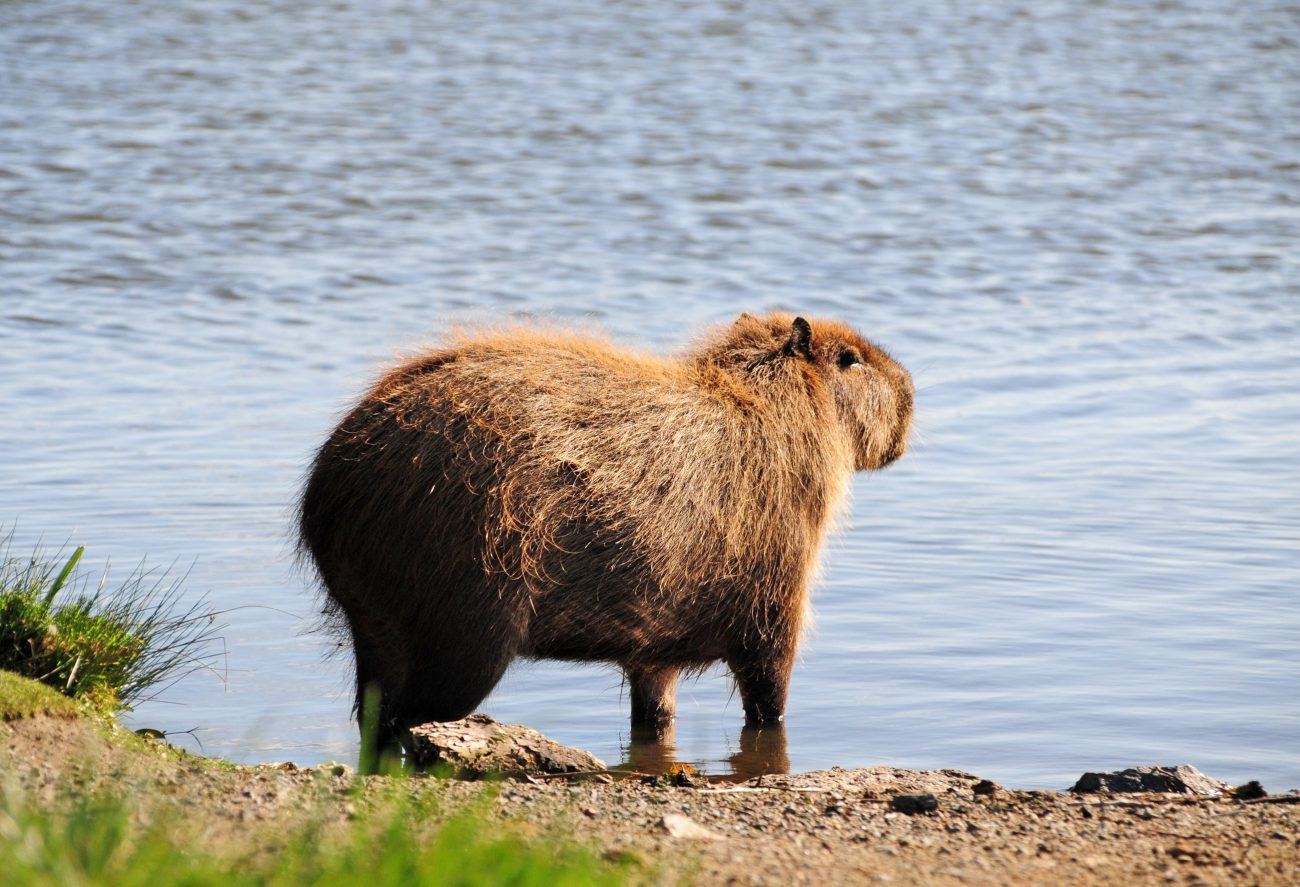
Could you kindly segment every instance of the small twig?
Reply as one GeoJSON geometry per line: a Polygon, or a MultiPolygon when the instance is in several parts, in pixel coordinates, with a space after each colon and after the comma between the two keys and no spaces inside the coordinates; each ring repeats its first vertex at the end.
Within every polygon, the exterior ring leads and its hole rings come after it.
{"type": "Polygon", "coordinates": [[[524,774],[526,778],[542,780],[604,775],[615,776],[639,775],[634,771],[627,771],[606,769],[604,770],[597,770],[551,773],[530,773],[524,774]]]}
{"type": "Polygon", "coordinates": [[[1086,803],[1078,804],[1073,806],[1089,807],[1104,809],[1117,809],[1144,810],[1166,802],[1161,799],[1156,799],[1151,801],[1120,801],[1095,803],[1090,805],[1086,803]]]}
{"type": "Polygon", "coordinates": [[[79,654],[77,657],[71,670],[64,689],[70,690],[73,684],[80,665],[82,662],[82,655],[79,654]]]}
{"type": "Polygon", "coordinates": [[[173,735],[177,735],[181,734],[188,735],[194,740],[203,754],[206,755],[206,752],[202,742],[198,737],[196,731],[201,728],[198,726],[185,731],[170,731],[163,734],[165,738],[173,735]]]}
{"type": "Polygon", "coordinates": [[[730,787],[702,789],[697,792],[700,794],[716,794],[739,793],[765,793],[773,790],[765,787],[737,786],[730,787]]]}
{"type": "Polygon", "coordinates": [[[194,618],[207,618],[211,620],[215,617],[242,610],[249,609],[260,609],[273,611],[300,621],[305,621],[305,617],[297,613],[268,605],[260,604],[246,604],[199,614],[194,618]]]}

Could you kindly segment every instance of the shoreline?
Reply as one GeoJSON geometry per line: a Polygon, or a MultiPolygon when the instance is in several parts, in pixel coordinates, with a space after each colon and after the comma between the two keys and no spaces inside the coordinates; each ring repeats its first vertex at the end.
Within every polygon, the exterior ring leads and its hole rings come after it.
{"type": "Polygon", "coordinates": [[[479,811],[491,829],[553,842],[557,835],[597,849],[600,858],[631,869],[633,882],[687,884],[1081,884],[1230,884],[1291,885],[1300,862],[1300,793],[1256,799],[1154,792],[1085,794],[1009,790],[959,770],[918,771],[887,767],[812,771],[723,784],[693,777],[621,778],[603,774],[581,778],[527,778],[488,784],[431,777],[357,776],[349,766],[239,765],[193,755],[60,705],[55,712],[35,707],[0,723],[0,780],[17,785],[32,804],[51,804],[61,784],[154,797],[181,820],[202,822],[204,849],[218,854],[251,842],[268,853],[296,823],[318,820],[346,833],[363,807],[399,792],[433,799],[444,812],[479,811]]]}

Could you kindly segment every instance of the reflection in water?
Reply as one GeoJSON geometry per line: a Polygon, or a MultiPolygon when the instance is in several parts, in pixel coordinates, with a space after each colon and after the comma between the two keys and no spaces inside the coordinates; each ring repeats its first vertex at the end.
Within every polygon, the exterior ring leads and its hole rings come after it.
{"type": "Polygon", "coordinates": [[[730,756],[728,760],[736,776],[742,780],[766,774],[790,773],[791,765],[787,750],[787,735],[783,724],[764,726],[747,726],[742,729],[738,751],[730,756]]]}
{"type": "Polygon", "coordinates": [[[657,774],[667,772],[676,761],[676,735],[675,724],[670,723],[665,726],[654,727],[646,726],[632,726],[629,742],[623,748],[624,768],[640,772],[657,774]]]}
{"type": "MultiPolygon", "coordinates": [[[[741,731],[738,749],[727,758],[735,779],[742,781],[761,775],[789,773],[791,768],[787,747],[787,735],[783,724],[772,726],[746,726],[741,731]]],[[[628,744],[623,749],[624,763],[621,768],[647,773],[666,773],[679,761],[677,755],[675,725],[671,724],[664,728],[633,727],[628,744]]]]}

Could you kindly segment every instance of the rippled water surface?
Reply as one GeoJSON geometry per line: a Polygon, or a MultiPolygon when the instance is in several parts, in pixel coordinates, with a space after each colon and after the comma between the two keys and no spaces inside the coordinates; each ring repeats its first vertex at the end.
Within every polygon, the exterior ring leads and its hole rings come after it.
{"type": "MultiPolygon", "coordinates": [[[[532,314],[598,326],[662,352],[743,310],[783,309],[846,318],[912,368],[920,388],[915,449],[895,468],[856,480],[854,508],[829,548],[788,711],[788,756],[794,769],[880,764],[963,768],[1017,786],[1065,787],[1083,769],[1188,761],[1221,778],[1300,787],[1300,12],[1289,2],[1033,3],[443,2],[175,3],[6,2],[0,9],[0,513],[21,552],[37,541],[89,545],[88,561],[189,566],[186,588],[225,607],[226,681],[196,674],[132,715],[133,723],[194,733],[207,752],[246,761],[354,757],[348,666],[311,627],[317,599],[290,559],[291,502],[310,453],[383,362],[435,339],[452,321],[532,314]]],[[[617,762],[628,757],[627,701],[612,669],[520,663],[483,707],[617,762]]],[[[721,772],[739,748],[741,713],[720,670],[682,687],[676,755],[721,772]]]]}

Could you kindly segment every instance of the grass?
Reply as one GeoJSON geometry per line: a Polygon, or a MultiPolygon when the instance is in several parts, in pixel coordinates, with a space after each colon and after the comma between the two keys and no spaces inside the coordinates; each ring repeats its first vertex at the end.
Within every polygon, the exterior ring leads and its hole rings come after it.
{"type": "Polygon", "coordinates": [[[29,558],[14,558],[6,552],[0,562],[0,668],[34,679],[106,712],[126,709],[192,671],[209,666],[209,651],[215,638],[214,616],[202,601],[185,607],[178,582],[168,581],[165,574],[137,569],[112,591],[106,590],[107,572],[91,593],[77,568],[85,547],[79,547],[67,560],[50,560],[37,551],[29,558]]]}
{"type": "Polygon", "coordinates": [[[61,717],[75,716],[81,710],[75,701],[51,688],[8,671],[0,670],[0,721],[9,721],[43,715],[61,717]]]}
{"type": "Polygon", "coordinates": [[[341,827],[322,819],[304,822],[287,830],[267,821],[250,826],[239,844],[216,850],[204,848],[202,819],[177,813],[166,804],[147,804],[142,815],[141,800],[85,795],[60,812],[31,806],[21,793],[9,789],[0,796],[0,870],[11,887],[170,887],[285,887],[365,884],[369,887],[404,887],[410,885],[578,887],[625,884],[637,873],[632,862],[605,860],[593,850],[564,838],[534,843],[494,826],[484,812],[472,810],[440,819],[436,802],[394,793],[341,827]]]}

